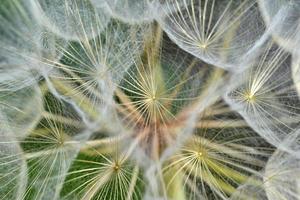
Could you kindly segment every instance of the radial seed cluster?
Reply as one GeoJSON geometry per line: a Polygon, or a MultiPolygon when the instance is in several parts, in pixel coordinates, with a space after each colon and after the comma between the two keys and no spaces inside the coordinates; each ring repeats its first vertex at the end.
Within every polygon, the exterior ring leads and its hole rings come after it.
{"type": "Polygon", "coordinates": [[[0,200],[300,200],[300,1],[290,0],[41,0],[2,0],[0,4],[0,200]]]}

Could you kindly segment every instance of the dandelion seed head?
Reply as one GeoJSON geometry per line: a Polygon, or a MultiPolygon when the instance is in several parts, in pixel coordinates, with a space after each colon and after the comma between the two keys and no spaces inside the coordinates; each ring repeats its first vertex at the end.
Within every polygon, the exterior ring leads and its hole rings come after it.
{"type": "Polygon", "coordinates": [[[298,199],[300,184],[298,180],[300,152],[299,124],[300,120],[298,76],[299,66],[299,52],[295,47],[298,43],[298,3],[284,0],[274,1],[239,0],[235,1],[206,0],[113,0],[3,0],[0,7],[0,199],[31,199],[128,200],[151,199],[194,200],[203,199],[230,200],[298,199]]]}

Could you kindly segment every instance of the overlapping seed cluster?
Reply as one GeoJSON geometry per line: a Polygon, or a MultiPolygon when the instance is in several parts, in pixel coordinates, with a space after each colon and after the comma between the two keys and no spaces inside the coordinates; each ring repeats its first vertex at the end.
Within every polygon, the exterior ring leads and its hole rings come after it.
{"type": "Polygon", "coordinates": [[[0,7],[0,199],[7,200],[132,200],[197,200],[201,199],[260,200],[300,200],[300,10],[300,2],[288,0],[77,0],[2,0],[0,7]]]}

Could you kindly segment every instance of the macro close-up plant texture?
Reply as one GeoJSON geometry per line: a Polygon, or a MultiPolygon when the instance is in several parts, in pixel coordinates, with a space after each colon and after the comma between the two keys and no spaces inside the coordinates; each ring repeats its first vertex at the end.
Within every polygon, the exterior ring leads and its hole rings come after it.
{"type": "Polygon", "coordinates": [[[0,200],[300,200],[300,0],[0,0],[0,200]]]}

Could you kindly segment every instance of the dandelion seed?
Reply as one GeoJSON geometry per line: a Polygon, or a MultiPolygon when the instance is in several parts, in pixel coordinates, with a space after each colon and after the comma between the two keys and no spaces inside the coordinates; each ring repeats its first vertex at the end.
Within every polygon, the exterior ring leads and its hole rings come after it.
{"type": "Polygon", "coordinates": [[[181,184],[185,187],[180,189],[185,194],[185,198],[190,199],[197,199],[201,198],[206,199],[226,199],[236,192],[235,186],[244,184],[248,179],[251,174],[255,175],[259,174],[256,170],[264,167],[264,163],[263,159],[259,159],[260,156],[268,156],[269,152],[268,147],[262,148],[251,147],[250,144],[242,144],[251,138],[253,146],[259,137],[252,132],[242,129],[238,130],[238,135],[235,129],[229,131],[225,129],[218,130],[200,129],[192,136],[178,152],[165,163],[164,173],[168,174],[171,170],[170,178],[166,181],[168,191],[176,183],[176,179],[183,179],[181,184]],[[226,137],[222,137],[223,133],[226,137]]]}
{"type": "Polygon", "coordinates": [[[275,41],[277,42],[283,47],[292,52],[298,51],[298,47],[300,43],[300,37],[299,33],[300,27],[300,2],[296,1],[284,0],[277,0],[273,1],[267,0],[258,0],[259,4],[262,12],[261,12],[266,22],[267,26],[275,26],[272,30],[272,34],[275,41]]]}
{"type": "Polygon", "coordinates": [[[41,118],[42,113],[43,109],[43,99],[42,94],[38,85],[34,85],[26,87],[21,90],[13,91],[15,90],[7,90],[6,84],[0,84],[0,113],[5,116],[5,120],[1,121],[0,126],[0,130],[5,126],[9,126],[12,130],[16,137],[20,137],[21,138],[26,136],[29,132],[35,128],[41,118]]]}
{"type": "MultiPolygon", "coordinates": [[[[12,131],[7,127],[0,127],[0,136],[1,140],[0,145],[0,195],[1,199],[22,199],[22,197],[25,192],[27,181],[27,171],[26,162],[24,157],[23,152],[19,144],[15,141],[15,137],[12,131]]],[[[4,120],[1,116],[0,119],[2,123],[4,120]]]]}
{"type": "Polygon", "coordinates": [[[140,45],[139,43],[142,30],[138,27],[130,27],[124,24],[112,22],[103,33],[89,41],[87,38],[82,41],[71,43],[67,49],[61,49],[66,54],[61,63],[55,62],[51,63],[56,70],[49,78],[58,94],[72,101],[81,109],[86,113],[88,119],[92,119],[92,121],[96,121],[100,119],[105,119],[109,120],[108,116],[113,113],[108,108],[113,106],[113,93],[117,84],[122,78],[127,69],[135,62],[135,56],[140,50],[140,45]],[[107,112],[103,111],[107,109],[107,112]]]}
{"type": "MultiPolygon", "coordinates": [[[[52,119],[44,118],[38,125],[37,129],[33,131],[25,138],[16,137],[16,140],[11,142],[21,143],[28,167],[28,184],[25,191],[22,195],[20,199],[30,198],[39,199],[59,199],[60,191],[69,168],[73,160],[76,156],[80,148],[80,145],[88,138],[92,131],[88,132],[69,125],[63,124],[52,119]]],[[[63,107],[64,115],[74,119],[74,111],[64,103],[58,102],[49,96],[47,96],[46,107],[52,113],[60,112],[63,107]],[[55,105],[54,108],[48,105],[55,105]]]]}
{"type": "Polygon", "coordinates": [[[183,2],[179,1],[168,1],[167,5],[164,11],[172,13],[162,17],[159,21],[164,30],[175,43],[188,52],[201,59],[209,63],[225,69],[237,70],[241,62],[245,62],[248,58],[250,52],[255,50],[259,40],[263,38],[265,28],[262,20],[259,15],[258,9],[255,1],[250,0],[240,1],[212,1],[202,0],[198,1],[190,0],[184,0],[183,2]],[[246,27],[252,27],[248,30],[246,27]]]}
{"type": "Polygon", "coordinates": [[[3,62],[0,67],[1,79],[4,79],[9,87],[15,90],[31,84],[35,84],[36,80],[42,75],[47,75],[51,69],[48,63],[49,60],[56,61],[61,58],[62,54],[58,49],[66,46],[67,42],[50,32],[38,23],[33,17],[28,1],[16,0],[9,1],[5,0],[0,8],[1,12],[0,17],[0,26],[1,30],[0,47],[1,56],[3,56],[3,62]]]}
{"type": "Polygon", "coordinates": [[[291,59],[288,53],[284,52],[282,49],[273,47],[269,44],[264,53],[252,67],[241,74],[237,75],[237,76],[241,77],[240,82],[235,78],[232,79],[232,84],[234,85],[226,95],[226,100],[232,107],[234,109],[240,113],[253,129],[257,131],[262,137],[272,144],[278,147],[282,140],[299,126],[299,100],[296,92],[296,88],[293,83],[291,69],[291,59]]]}
{"type": "MultiPolygon", "coordinates": [[[[230,199],[235,200],[244,200],[249,199],[253,200],[272,199],[299,199],[299,190],[296,185],[297,185],[299,170],[299,158],[295,157],[296,154],[290,154],[286,151],[281,150],[277,149],[271,156],[267,162],[265,168],[260,172],[253,176],[249,178],[245,184],[240,185],[238,189],[234,192],[230,199]]],[[[298,148],[299,140],[293,140],[297,137],[291,136],[291,137],[283,141],[284,144],[291,147],[292,146],[298,148]]]]}
{"type": "Polygon", "coordinates": [[[143,182],[140,177],[140,170],[138,165],[131,165],[129,161],[126,149],[120,151],[118,141],[110,141],[115,147],[114,152],[103,154],[93,147],[94,156],[84,157],[82,153],[74,163],[73,167],[70,171],[65,183],[67,186],[70,185],[69,190],[63,192],[64,199],[71,199],[77,197],[81,199],[119,199],[141,199],[141,193],[140,188],[137,184],[141,185],[143,182]],[[77,165],[81,165],[79,170],[75,169],[77,165]],[[81,159],[82,156],[85,159],[81,159]]]}
{"type": "Polygon", "coordinates": [[[266,167],[264,180],[265,184],[265,188],[268,199],[275,199],[273,200],[285,199],[298,200],[300,196],[299,183],[300,169],[300,162],[299,158],[294,157],[285,152],[278,150],[272,155],[267,164],[266,167]]]}
{"type": "Polygon", "coordinates": [[[91,39],[97,36],[106,26],[109,22],[110,18],[104,9],[100,10],[96,10],[88,0],[78,1],[80,0],[62,0],[64,1],[56,0],[49,1],[45,0],[30,0],[32,11],[35,17],[39,20],[42,25],[47,27],[51,31],[68,40],[74,40],[91,39]]]}

